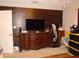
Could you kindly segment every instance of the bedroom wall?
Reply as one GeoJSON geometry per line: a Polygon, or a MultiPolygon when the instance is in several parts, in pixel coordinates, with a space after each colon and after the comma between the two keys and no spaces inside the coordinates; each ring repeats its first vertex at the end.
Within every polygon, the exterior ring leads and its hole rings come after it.
{"type": "MultiPolygon", "coordinates": [[[[62,2],[59,0],[51,0],[47,1],[43,0],[0,0],[0,6],[6,6],[13,7],[17,7],[28,8],[32,8],[45,9],[58,10],[62,10],[62,2]]],[[[65,2],[66,2],[66,1],[65,0],[65,2]]]]}
{"type": "Polygon", "coordinates": [[[50,26],[50,24],[55,23],[57,26],[62,25],[62,9],[61,11],[57,10],[52,10],[40,9],[26,8],[15,8],[13,11],[13,26],[16,26],[16,31],[18,32],[19,31],[19,27],[23,28],[22,29],[22,30],[26,30],[26,19],[44,19],[45,21],[45,27],[50,26]]]}
{"type": "Polygon", "coordinates": [[[79,0],[75,0],[75,1],[68,5],[67,6],[67,7],[63,9],[63,26],[66,31],[69,31],[70,30],[70,26],[74,25],[73,24],[77,25],[78,15],[79,2],[79,0]]]}

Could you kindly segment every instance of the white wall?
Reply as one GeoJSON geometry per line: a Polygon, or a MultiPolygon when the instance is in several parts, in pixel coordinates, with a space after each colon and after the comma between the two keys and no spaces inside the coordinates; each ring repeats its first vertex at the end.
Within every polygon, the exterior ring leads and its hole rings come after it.
{"type": "Polygon", "coordinates": [[[32,8],[45,9],[49,9],[58,10],[62,10],[62,2],[59,0],[0,0],[0,6],[8,6],[21,7],[28,8],[32,8]],[[32,2],[34,1],[39,1],[37,2],[32,2]]]}
{"type": "Polygon", "coordinates": [[[16,8],[17,9],[13,10],[13,16],[12,14],[14,24],[13,22],[13,26],[17,25],[16,26],[16,29],[15,29],[18,34],[19,31],[19,27],[23,28],[21,29],[23,30],[27,29],[25,27],[26,23],[26,19],[25,21],[27,15],[26,14],[25,10],[16,8]],[[22,23],[23,23],[23,24],[22,25],[22,23]]]}
{"type": "Polygon", "coordinates": [[[63,26],[67,32],[68,31],[70,30],[70,26],[74,25],[73,24],[77,25],[78,15],[79,2],[79,0],[75,0],[75,1],[68,5],[67,6],[67,7],[63,9],[63,26]]]}
{"type": "Polygon", "coordinates": [[[0,0],[0,6],[4,6],[17,7],[21,7],[28,8],[32,8],[45,9],[58,10],[63,10],[63,7],[67,7],[65,6],[67,5],[73,1],[75,0],[0,0]]]}

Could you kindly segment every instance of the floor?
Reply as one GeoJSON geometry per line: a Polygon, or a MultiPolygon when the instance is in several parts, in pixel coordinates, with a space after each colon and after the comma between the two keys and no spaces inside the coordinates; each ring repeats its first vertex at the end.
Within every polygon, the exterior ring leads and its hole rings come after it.
{"type": "Polygon", "coordinates": [[[54,57],[58,57],[56,56],[61,55],[62,58],[62,55],[66,56],[70,56],[72,55],[68,54],[68,52],[66,48],[62,45],[61,47],[53,48],[48,48],[50,47],[40,49],[38,50],[24,50],[21,52],[16,52],[12,54],[4,54],[4,57],[9,58],[40,58],[43,57],[41,58],[46,57],[51,57],[49,58],[54,57]]]}
{"type": "Polygon", "coordinates": [[[48,56],[47,58],[64,58],[73,57],[71,55],[67,53],[65,53],[61,54],[52,56],[48,56]]]}
{"type": "MultiPolygon", "coordinates": [[[[25,54],[3,54],[3,58],[65,58],[72,57],[72,56],[66,53],[61,53],[63,54],[53,55],[41,57],[30,57],[32,56],[26,57],[29,55],[25,54]]],[[[31,54],[30,53],[30,55],[31,55],[31,54]]]]}
{"type": "Polygon", "coordinates": [[[47,58],[79,58],[79,56],[73,56],[67,53],[65,53],[61,54],[52,56],[48,56],[47,58]]]}

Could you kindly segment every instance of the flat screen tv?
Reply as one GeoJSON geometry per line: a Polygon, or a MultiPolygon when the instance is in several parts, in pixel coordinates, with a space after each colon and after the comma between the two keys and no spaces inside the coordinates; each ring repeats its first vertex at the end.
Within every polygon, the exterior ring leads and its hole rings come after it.
{"type": "Polygon", "coordinates": [[[26,30],[33,30],[44,31],[45,23],[44,19],[26,19],[26,30]]]}

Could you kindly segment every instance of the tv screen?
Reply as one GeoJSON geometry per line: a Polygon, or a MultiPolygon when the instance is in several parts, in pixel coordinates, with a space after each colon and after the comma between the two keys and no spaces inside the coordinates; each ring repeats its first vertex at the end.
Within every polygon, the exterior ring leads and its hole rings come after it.
{"type": "Polygon", "coordinates": [[[44,29],[45,22],[44,19],[26,19],[26,30],[36,30],[43,31],[44,29]]]}

